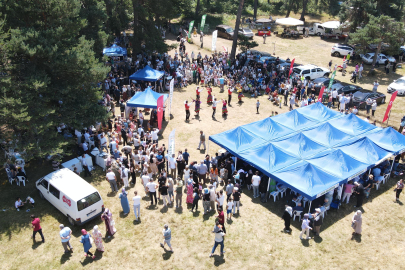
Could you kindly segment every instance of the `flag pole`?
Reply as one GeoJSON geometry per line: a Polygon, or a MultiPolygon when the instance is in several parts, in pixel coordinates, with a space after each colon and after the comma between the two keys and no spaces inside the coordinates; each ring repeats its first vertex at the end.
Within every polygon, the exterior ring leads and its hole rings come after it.
{"type": "Polygon", "coordinates": [[[388,124],[390,116],[391,111],[390,109],[387,121],[387,126],[388,128],[388,124]]]}

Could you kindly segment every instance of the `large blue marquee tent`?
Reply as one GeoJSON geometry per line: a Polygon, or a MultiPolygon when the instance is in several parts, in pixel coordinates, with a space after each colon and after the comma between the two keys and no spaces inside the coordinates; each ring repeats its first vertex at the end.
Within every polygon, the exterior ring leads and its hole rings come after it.
{"type": "Polygon", "coordinates": [[[133,107],[152,108],[157,108],[157,101],[160,96],[164,96],[164,102],[165,102],[168,96],[167,94],[160,94],[154,91],[150,88],[149,87],[142,92],[137,92],[127,103],[128,108],[129,107],[133,107]]]}
{"type": "Polygon", "coordinates": [[[328,108],[319,102],[308,106],[297,109],[290,112],[241,126],[209,137],[209,139],[244,161],[263,172],[263,173],[311,200],[321,196],[330,190],[364,172],[385,160],[405,151],[405,137],[391,128],[381,129],[367,122],[352,114],[344,115],[328,108]]]}
{"type": "Polygon", "coordinates": [[[110,47],[104,48],[103,51],[103,55],[112,56],[127,56],[127,49],[119,46],[116,44],[114,44],[110,47]]]}
{"type": "Polygon", "coordinates": [[[132,80],[149,81],[154,82],[158,80],[165,75],[163,71],[154,70],[154,69],[148,66],[147,66],[141,70],[139,70],[130,76],[129,77],[130,80],[132,80]]]}

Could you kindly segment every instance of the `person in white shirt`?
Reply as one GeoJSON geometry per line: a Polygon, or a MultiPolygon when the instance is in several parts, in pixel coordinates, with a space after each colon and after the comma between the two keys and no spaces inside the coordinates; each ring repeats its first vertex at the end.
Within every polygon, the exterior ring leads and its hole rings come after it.
{"type": "Polygon", "coordinates": [[[153,206],[153,197],[155,200],[155,205],[157,205],[156,189],[158,186],[158,184],[154,183],[152,179],[150,179],[149,183],[146,184],[146,189],[149,193],[150,198],[151,202],[151,206],[153,206]]]}
{"type": "Polygon", "coordinates": [[[18,197],[15,203],[15,207],[17,210],[18,212],[24,205],[25,204],[21,201],[20,197],[18,197]]]}
{"type": "Polygon", "coordinates": [[[150,179],[149,175],[146,173],[144,174],[143,174],[141,178],[142,178],[142,182],[144,186],[145,190],[146,190],[146,185],[149,183],[150,179]]]}
{"type": "Polygon", "coordinates": [[[102,152],[104,148],[107,152],[108,154],[109,152],[108,153],[107,143],[107,139],[103,136],[105,135],[101,134],[100,139],[100,152],[102,152]]]}
{"type": "MultiPolygon", "coordinates": [[[[143,125],[143,123],[144,117],[141,110],[139,110],[139,114],[138,114],[140,126],[141,128],[143,125]]],[[[142,133],[137,132],[140,134],[142,133]]]]}
{"type": "Polygon", "coordinates": [[[305,240],[302,238],[303,234],[306,234],[307,238],[307,240],[311,239],[311,237],[309,237],[309,230],[313,230],[312,229],[309,225],[309,215],[307,214],[305,214],[303,219],[302,222],[302,230],[300,234],[300,239],[303,240],[305,240]]]}
{"type": "Polygon", "coordinates": [[[129,180],[128,182],[129,174],[129,169],[124,166],[122,166],[120,172],[121,170],[121,177],[124,183],[124,187],[127,188],[129,187],[129,180]]]}
{"type": "Polygon", "coordinates": [[[135,217],[135,221],[138,221],[138,218],[140,218],[140,208],[141,200],[141,196],[138,195],[137,191],[134,191],[133,203],[135,217]]]}
{"type": "Polygon", "coordinates": [[[232,211],[234,204],[232,197],[231,196],[228,198],[227,207],[227,218],[228,220],[232,220],[232,211]]]}
{"type": "Polygon", "coordinates": [[[356,106],[352,109],[352,113],[356,115],[358,112],[358,108],[357,110],[356,106]]]}
{"type": "Polygon", "coordinates": [[[116,139],[114,139],[110,141],[110,149],[111,153],[114,153],[116,149],[117,151],[118,149],[117,145],[118,146],[115,140],[116,139]]]}
{"type": "Polygon", "coordinates": [[[223,230],[222,226],[217,220],[216,224],[216,228],[219,228],[215,231],[214,229],[213,233],[215,233],[215,243],[210,255],[210,257],[213,257],[213,253],[214,253],[217,246],[220,245],[221,247],[221,255],[223,255],[224,251],[224,236],[226,235],[223,230]]]}
{"type": "Polygon", "coordinates": [[[175,154],[172,154],[172,157],[168,158],[168,162],[171,176],[175,179],[176,178],[176,174],[177,162],[175,156],[175,154]]]}
{"type": "Polygon", "coordinates": [[[89,174],[90,178],[92,175],[90,172],[90,170],[86,160],[86,156],[84,153],[82,156],[81,162],[83,169],[85,172],[84,178],[85,176],[86,178],[89,174]]]}
{"type": "Polygon", "coordinates": [[[154,128],[151,133],[153,143],[158,143],[158,136],[159,130],[160,129],[154,128]]]}
{"type": "Polygon", "coordinates": [[[217,200],[216,198],[217,206],[217,210],[220,207],[222,207],[224,203],[225,199],[225,195],[223,194],[223,190],[222,190],[218,193],[217,194],[217,200]]]}
{"type": "Polygon", "coordinates": [[[372,90],[373,92],[377,92],[377,89],[379,85],[378,81],[376,80],[373,84],[373,89],[372,90]]]}
{"type": "Polygon", "coordinates": [[[261,176],[260,178],[259,173],[260,172],[256,171],[254,176],[252,176],[253,195],[255,199],[256,198],[259,197],[259,187],[261,180],[261,176]]]}
{"type": "Polygon", "coordinates": [[[332,94],[332,103],[333,107],[335,107],[335,103],[338,95],[338,91],[335,89],[333,89],[332,94]]]}
{"type": "Polygon", "coordinates": [[[117,191],[118,191],[116,180],[116,177],[113,171],[111,170],[113,169],[108,169],[108,171],[106,175],[107,182],[108,181],[109,181],[112,191],[112,192],[117,191]]]}
{"type": "Polygon", "coordinates": [[[216,98],[214,97],[213,101],[212,102],[212,110],[213,108],[212,118],[215,119],[215,116],[217,104],[218,102],[216,98]]]}

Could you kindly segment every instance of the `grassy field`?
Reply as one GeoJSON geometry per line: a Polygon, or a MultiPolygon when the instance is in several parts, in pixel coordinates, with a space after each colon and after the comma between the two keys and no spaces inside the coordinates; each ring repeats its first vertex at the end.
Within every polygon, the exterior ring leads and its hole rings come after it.
{"type": "MultiPolygon", "coordinates": [[[[405,232],[403,204],[394,203],[393,185],[399,179],[392,179],[377,191],[372,189],[371,198],[363,205],[363,235],[352,239],[350,223],[353,213],[354,198],[340,209],[329,211],[321,229],[321,237],[308,241],[299,240],[300,225],[298,221],[292,222],[292,234],[282,233],[284,225],[281,219],[285,203],[284,199],[263,204],[257,199],[252,199],[252,191],[246,191],[242,197],[240,214],[227,224],[227,235],[225,241],[226,256],[208,257],[215,239],[211,233],[215,220],[215,215],[203,216],[201,203],[197,213],[190,213],[183,201],[183,210],[177,212],[172,208],[163,208],[162,204],[153,209],[145,208],[150,204],[146,197],[141,204],[141,223],[134,223],[134,213],[124,216],[117,195],[111,195],[109,185],[105,180],[105,173],[98,167],[92,178],[85,178],[100,191],[106,207],[111,209],[116,223],[117,233],[112,239],[105,238],[105,254],[98,253],[95,261],[83,257],[82,247],[79,241],[81,228],[91,230],[96,223],[104,231],[104,225],[99,218],[81,227],[74,227],[71,242],[75,249],[74,253],[64,256],[59,237],[59,223],[68,224],[67,219],[47,202],[40,199],[34,185],[35,180],[52,171],[50,164],[31,162],[26,168],[30,181],[26,187],[10,186],[2,173],[0,209],[8,209],[0,214],[0,265],[2,269],[76,269],[80,268],[93,269],[216,269],[325,269],[401,269],[405,242],[402,236],[405,232]],[[39,215],[47,243],[31,243],[30,214],[39,215]],[[29,194],[36,200],[36,207],[28,213],[23,211],[18,212],[13,209],[15,197],[26,198],[29,194]],[[172,228],[172,242],[174,254],[166,252],[158,245],[162,239],[161,232],[165,222],[172,228]]],[[[288,107],[275,108],[263,97],[259,98],[261,103],[260,114],[256,114],[255,99],[245,97],[242,104],[237,104],[235,95],[226,120],[217,111],[217,122],[211,119],[211,108],[205,104],[206,91],[202,93],[202,108],[199,119],[192,115],[189,123],[185,123],[184,100],[194,97],[195,85],[175,91],[172,109],[173,118],[164,124],[160,139],[166,144],[170,132],[176,128],[176,150],[189,149],[191,160],[201,160],[206,153],[213,154],[220,148],[211,143],[207,152],[196,150],[200,130],[211,135],[248,123],[268,117],[272,111],[286,112],[288,107]]],[[[276,42],[276,54],[283,58],[290,57],[303,64],[310,63],[326,66],[330,59],[330,49],[334,42],[323,41],[315,37],[298,40],[286,40],[270,37],[263,46],[261,38],[255,37],[259,43],[258,50],[273,51],[272,42],[276,42]]],[[[394,105],[390,123],[397,128],[403,113],[404,99],[399,96],[394,105]]],[[[384,92],[391,81],[405,72],[398,68],[398,74],[385,74],[378,72],[377,77],[380,82],[379,91],[384,92]]],[[[366,89],[371,89],[372,78],[365,76],[359,84],[366,89]]],[[[144,197],[143,187],[138,183],[128,190],[131,198],[135,189],[144,197]]],[[[381,121],[387,104],[378,107],[375,120],[381,121]]],[[[230,47],[230,41],[218,39],[218,48],[225,46],[230,47]]],[[[226,93],[219,93],[219,88],[214,88],[214,95],[218,98],[226,98],[226,93]]],[[[199,51],[196,45],[187,45],[188,53],[199,51]]],[[[348,82],[349,76],[343,77],[339,73],[336,78],[348,82]]],[[[210,47],[210,37],[206,36],[204,44],[210,47]]],[[[342,58],[332,58],[334,63],[341,63],[342,58]]]]}

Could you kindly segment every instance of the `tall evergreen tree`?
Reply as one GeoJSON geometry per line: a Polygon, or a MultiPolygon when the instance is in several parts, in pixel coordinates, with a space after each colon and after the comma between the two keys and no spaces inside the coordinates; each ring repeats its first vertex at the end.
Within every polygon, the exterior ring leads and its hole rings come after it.
{"type": "Polygon", "coordinates": [[[80,31],[86,27],[86,21],[80,16],[81,4],[80,0],[45,0],[32,2],[28,0],[15,1],[7,0],[0,7],[0,12],[6,15],[5,28],[10,30],[10,36],[7,42],[8,46],[2,53],[8,64],[1,66],[1,74],[8,74],[0,78],[2,94],[0,98],[0,112],[1,126],[6,127],[1,139],[12,139],[17,145],[20,150],[25,150],[27,154],[26,159],[45,156],[50,153],[62,153],[69,142],[62,137],[57,135],[56,128],[60,123],[76,128],[87,126],[106,119],[107,111],[97,103],[102,95],[97,86],[97,82],[101,81],[109,70],[94,57],[94,41],[87,40],[84,36],[80,36],[80,31]]]}

